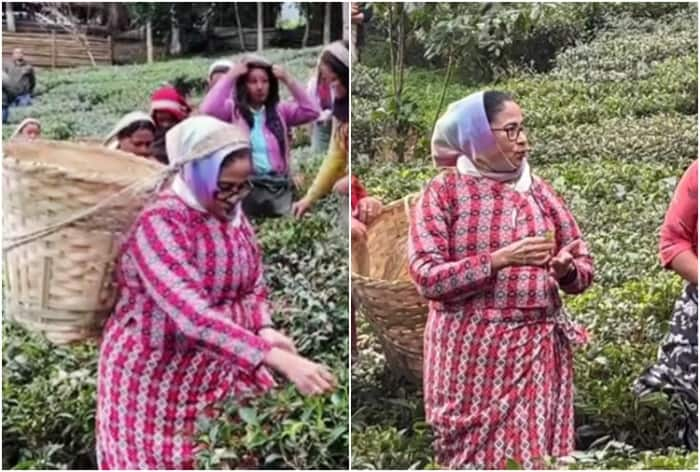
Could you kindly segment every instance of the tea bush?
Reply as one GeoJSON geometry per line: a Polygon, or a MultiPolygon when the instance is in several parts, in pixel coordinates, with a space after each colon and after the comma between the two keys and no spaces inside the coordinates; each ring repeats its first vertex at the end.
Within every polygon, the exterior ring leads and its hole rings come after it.
{"type": "MultiPolygon", "coordinates": [[[[555,65],[557,53],[578,44],[587,43],[604,31],[623,29],[627,31],[649,31],[665,23],[697,21],[697,6],[690,3],[569,3],[547,4],[519,3],[493,4],[423,4],[409,11],[409,27],[414,32],[407,37],[406,63],[412,67],[447,67],[449,47],[440,47],[439,42],[459,50],[457,71],[468,76],[466,83],[473,84],[502,79],[525,69],[545,74],[555,65]]],[[[376,16],[368,27],[368,45],[362,51],[361,60],[371,67],[384,68],[389,53],[386,37],[386,20],[376,16]]]]}
{"type": "Polygon", "coordinates": [[[591,81],[642,79],[649,75],[659,63],[671,58],[684,56],[697,45],[697,11],[694,16],[685,12],[681,15],[675,16],[668,24],[649,19],[642,21],[631,19],[617,20],[615,29],[604,32],[589,43],[562,52],[556,59],[557,63],[553,75],[563,78],[591,81]],[[620,31],[625,31],[624,35],[620,36],[620,31]]]}
{"type": "MultiPolygon", "coordinates": [[[[275,323],[295,340],[301,353],[329,365],[340,381],[337,391],[329,397],[304,398],[281,379],[279,390],[242,407],[231,400],[221,405],[221,417],[200,418],[197,437],[201,450],[197,460],[200,468],[216,468],[226,465],[256,464],[278,468],[347,468],[348,431],[347,314],[348,253],[346,236],[338,231],[338,198],[327,198],[301,223],[289,218],[254,222],[263,248],[266,276],[271,292],[275,323]]],[[[4,323],[3,331],[3,468],[95,468],[94,438],[95,396],[98,351],[94,345],[58,348],[10,323],[4,323]]],[[[135,108],[147,109],[150,92],[161,83],[179,75],[201,87],[209,63],[208,59],[189,59],[143,66],[130,66],[40,73],[39,94],[33,107],[12,110],[12,121],[17,122],[25,115],[41,118],[48,137],[104,136],[120,115],[135,108]]],[[[315,64],[319,48],[298,51],[282,50],[265,53],[271,60],[283,62],[297,79],[305,81],[315,64]]],[[[292,150],[306,181],[310,182],[322,156],[313,155],[308,147],[292,150]]],[[[194,97],[201,96],[202,89],[195,89],[194,97]]]]}
{"type": "MultiPolygon", "coordinates": [[[[447,88],[443,109],[438,110],[445,70],[409,69],[406,73],[404,100],[417,103],[414,118],[424,131],[417,144],[415,155],[428,155],[430,134],[435,116],[450,103],[478,90],[486,88],[502,90],[511,93],[525,110],[527,121],[531,128],[541,130],[567,122],[572,129],[585,124],[607,129],[611,137],[615,130],[604,126],[603,122],[615,119],[641,120],[661,114],[695,116],[697,112],[697,8],[693,7],[688,11],[682,9],[654,21],[627,15],[610,21],[592,41],[564,50],[556,57],[557,68],[550,74],[520,73],[493,83],[474,83],[468,71],[457,71],[447,88]]],[[[388,134],[387,122],[372,117],[372,110],[386,106],[390,80],[384,69],[360,67],[353,71],[353,83],[357,78],[363,86],[353,87],[353,150],[362,156],[376,157],[379,152],[374,143],[388,134]],[[385,86],[383,92],[377,90],[377,84],[385,86]]],[[[626,132],[625,128],[616,130],[620,136],[626,132]]]]}
{"type": "MultiPolygon", "coordinates": [[[[3,127],[3,138],[7,138],[12,132],[12,125],[29,116],[42,120],[44,136],[50,139],[66,139],[80,137],[104,137],[124,114],[136,110],[148,111],[152,92],[165,83],[177,80],[191,88],[190,104],[199,104],[205,93],[207,70],[214,58],[189,58],[163,62],[157,62],[148,66],[136,65],[93,68],[80,68],[54,72],[38,71],[36,95],[33,106],[26,108],[10,108],[10,125],[3,127]]],[[[317,47],[301,50],[265,50],[265,55],[269,60],[284,65],[294,78],[305,84],[311,75],[321,48],[317,47]]],[[[281,97],[288,97],[287,87],[280,86],[281,97]]]]}
{"type": "Polygon", "coordinates": [[[94,468],[94,433],[97,351],[93,345],[87,345],[72,349],[56,349],[41,337],[29,334],[20,328],[4,322],[3,329],[3,392],[2,407],[3,449],[2,459],[3,469],[16,468],[94,468]]]}

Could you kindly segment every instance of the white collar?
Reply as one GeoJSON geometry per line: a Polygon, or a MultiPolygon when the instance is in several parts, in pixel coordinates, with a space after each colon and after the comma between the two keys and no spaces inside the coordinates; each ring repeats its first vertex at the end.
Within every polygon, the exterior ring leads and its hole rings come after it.
{"type": "MultiPolygon", "coordinates": [[[[527,159],[524,163],[523,172],[514,185],[513,189],[520,193],[524,193],[528,192],[532,184],[532,177],[530,171],[529,162],[528,164],[527,159]]],[[[470,159],[463,155],[457,159],[457,170],[462,175],[467,175],[477,177],[482,177],[481,172],[476,167],[470,159]]]]}
{"type": "Polygon", "coordinates": [[[185,183],[181,176],[182,175],[177,174],[171,186],[171,188],[175,194],[179,196],[189,207],[201,212],[206,213],[208,212],[198,201],[193,193],[185,183]]]}

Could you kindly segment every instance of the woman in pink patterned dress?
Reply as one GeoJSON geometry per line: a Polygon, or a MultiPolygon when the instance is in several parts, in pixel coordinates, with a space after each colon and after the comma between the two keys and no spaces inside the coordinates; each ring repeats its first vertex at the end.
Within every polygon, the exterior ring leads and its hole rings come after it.
{"type": "Polygon", "coordinates": [[[572,345],[587,341],[586,331],[572,323],[563,309],[558,289],[570,294],[582,293],[593,281],[593,263],[575,219],[562,200],[547,183],[532,174],[527,161],[528,147],[521,108],[507,95],[500,92],[478,92],[452,104],[438,122],[432,140],[432,154],[438,167],[451,167],[428,183],[413,211],[410,228],[409,258],[410,272],[419,292],[431,302],[425,334],[424,391],[426,416],[434,431],[437,461],[446,468],[504,468],[509,457],[528,468],[543,466],[543,458],[567,456],[574,444],[572,345]]]}
{"type": "Polygon", "coordinates": [[[227,396],[243,397],[261,394],[275,385],[268,366],[290,379],[303,394],[321,394],[334,388],[335,380],[326,368],[298,356],[291,340],[273,328],[267,304],[267,291],[263,281],[261,255],[253,229],[239,207],[247,191],[251,165],[249,137],[245,131],[210,117],[200,116],[185,120],[167,133],[166,145],[173,172],[178,172],[172,186],[144,209],[125,244],[118,271],[119,297],[114,313],[107,322],[101,347],[98,380],[97,436],[98,463],[101,469],[187,469],[195,467],[194,423],[199,415],[211,413],[215,404],[227,396]]]}

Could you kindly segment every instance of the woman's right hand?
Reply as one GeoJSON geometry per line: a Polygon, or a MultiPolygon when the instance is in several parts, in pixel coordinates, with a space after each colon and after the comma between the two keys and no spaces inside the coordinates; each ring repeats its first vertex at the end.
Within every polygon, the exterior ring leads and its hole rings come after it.
{"type": "Polygon", "coordinates": [[[232,77],[239,77],[247,73],[248,71],[248,65],[244,63],[238,62],[237,61],[229,71],[229,75],[232,77]]]}
{"type": "Polygon", "coordinates": [[[305,197],[300,200],[294,203],[292,207],[292,214],[296,219],[300,219],[309,211],[312,206],[312,202],[305,197]]]}
{"type": "Polygon", "coordinates": [[[366,242],[367,238],[367,229],[366,225],[356,218],[352,217],[351,220],[351,237],[352,241],[357,242],[366,242]]]}
{"type": "Polygon", "coordinates": [[[492,253],[492,266],[495,271],[505,267],[514,266],[545,266],[551,258],[555,246],[555,242],[543,237],[527,237],[502,248],[492,253]]]}
{"type": "Polygon", "coordinates": [[[326,367],[295,354],[289,352],[273,346],[266,356],[264,363],[282,374],[294,384],[300,393],[306,396],[315,395],[320,395],[335,390],[336,386],[336,379],[326,367]]]}

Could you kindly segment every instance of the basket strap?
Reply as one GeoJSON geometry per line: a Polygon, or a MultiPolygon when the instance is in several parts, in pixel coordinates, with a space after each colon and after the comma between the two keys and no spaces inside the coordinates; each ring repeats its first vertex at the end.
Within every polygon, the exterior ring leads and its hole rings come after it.
{"type": "Polygon", "coordinates": [[[417,192],[412,194],[406,195],[403,199],[405,213],[408,221],[410,221],[411,217],[411,206],[412,200],[413,200],[418,196],[417,192]]]}
{"type": "Polygon", "coordinates": [[[137,181],[105,199],[95,205],[75,213],[61,220],[43,227],[27,231],[23,233],[3,236],[3,253],[51,234],[70,224],[90,216],[107,207],[122,198],[145,191],[151,191],[151,198],[162,186],[172,172],[171,167],[151,177],[137,181]]]}
{"type": "Polygon", "coordinates": [[[210,140],[204,143],[205,147],[176,163],[170,165],[153,176],[137,181],[95,205],[65,218],[55,223],[20,234],[3,236],[3,253],[51,234],[72,223],[88,217],[105,208],[120,198],[143,191],[151,191],[149,201],[160,191],[168,178],[177,173],[188,163],[195,161],[205,156],[206,145],[212,144],[210,140]]]}

